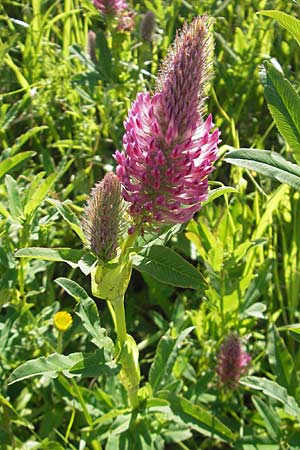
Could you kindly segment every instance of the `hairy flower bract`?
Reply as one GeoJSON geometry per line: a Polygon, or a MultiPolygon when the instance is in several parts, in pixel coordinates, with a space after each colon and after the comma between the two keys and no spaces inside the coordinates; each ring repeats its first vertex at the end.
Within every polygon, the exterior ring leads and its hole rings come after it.
{"type": "Polygon", "coordinates": [[[92,190],[84,212],[84,217],[82,221],[82,227],[86,238],[93,253],[99,257],[104,263],[116,257],[121,229],[123,213],[123,200],[121,194],[121,185],[116,175],[112,173],[108,173],[92,190]]]}

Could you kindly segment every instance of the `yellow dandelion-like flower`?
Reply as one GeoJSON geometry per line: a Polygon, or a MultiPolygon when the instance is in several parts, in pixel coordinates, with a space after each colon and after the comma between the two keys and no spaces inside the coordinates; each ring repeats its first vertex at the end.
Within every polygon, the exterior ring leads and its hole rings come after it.
{"type": "Polygon", "coordinates": [[[54,316],[54,325],[58,331],[63,332],[70,328],[70,327],[72,324],[72,315],[65,311],[58,311],[54,316]]]}

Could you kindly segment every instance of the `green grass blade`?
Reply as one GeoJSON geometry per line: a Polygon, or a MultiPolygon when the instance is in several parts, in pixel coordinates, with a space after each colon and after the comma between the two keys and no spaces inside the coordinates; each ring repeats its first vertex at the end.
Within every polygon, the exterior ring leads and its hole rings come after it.
{"type": "Polygon", "coordinates": [[[4,160],[0,162],[0,179],[9,172],[10,168],[11,169],[24,160],[34,156],[36,152],[31,151],[27,151],[18,154],[12,157],[7,158],[4,160]]]}

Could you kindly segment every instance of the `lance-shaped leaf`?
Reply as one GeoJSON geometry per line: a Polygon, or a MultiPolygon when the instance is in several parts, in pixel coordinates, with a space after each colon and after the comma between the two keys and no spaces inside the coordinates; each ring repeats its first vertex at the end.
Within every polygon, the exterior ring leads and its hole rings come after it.
{"type": "Polygon", "coordinates": [[[198,289],[206,289],[207,285],[205,280],[202,275],[193,265],[188,262],[173,250],[167,247],[157,245],[153,245],[144,249],[138,254],[133,257],[133,267],[141,272],[144,272],[150,275],[154,278],[163,283],[178,287],[198,289]]]}
{"type": "Polygon", "coordinates": [[[300,162],[300,98],[293,86],[284,76],[281,72],[276,69],[271,63],[267,62],[265,64],[265,70],[261,70],[261,79],[265,89],[265,95],[270,112],[274,119],[278,129],[290,147],[297,162],[300,162]]]}
{"type": "Polygon", "coordinates": [[[194,404],[190,401],[178,395],[166,391],[162,391],[161,396],[169,401],[170,405],[170,408],[174,415],[172,420],[178,421],[179,424],[184,423],[189,428],[205,436],[214,437],[226,442],[230,441],[232,444],[235,440],[234,433],[216,417],[215,413],[199,405],[194,404]]]}
{"type": "Polygon", "coordinates": [[[34,376],[40,375],[46,375],[56,379],[59,373],[64,372],[67,374],[68,370],[70,369],[81,360],[83,359],[82,353],[74,353],[67,356],[62,355],[57,353],[53,353],[47,357],[42,357],[27,361],[23,364],[15,369],[9,378],[9,384],[12,384],[22,380],[30,378],[34,376]]]}
{"type": "Polygon", "coordinates": [[[228,152],[226,156],[225,161],[232,164],[254,171],[296,188],[298,190],[300,190],[300,167],[286,160],[279,155],[273,152],[265,150],[247,149],[239,149],[228,152]]]}

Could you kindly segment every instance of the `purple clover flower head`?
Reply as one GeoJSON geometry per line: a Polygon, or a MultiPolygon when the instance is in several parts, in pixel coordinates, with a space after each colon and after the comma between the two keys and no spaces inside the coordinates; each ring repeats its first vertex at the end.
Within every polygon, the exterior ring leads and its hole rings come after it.
{"type": "Polygon", "coordinates": [[[205,87],[211,71],[211,52],[213,48],[209,20],[205,17],[197,17],[189,26],[185,25],[168,54],[161,70],[154,95],[147,93],[139,93],[125,121],[125,134],[123,138],[123,151],[114,153],[117,164],[117,175],[123,186],[122,193],[125,200],[130,203],[129,210],[136,224],[185,223],[201,208],[201,203],[207,198],[208,188],[208,175],[213,169],[212,164],[217,158],[217,146],[220,134],[218,130],[211,131],[213,127],[211,114],[204,122],[202,117],[205,87]]]}
{"type": "Polygon", "coordinates": [[[225,341],[222,345],[218,357],[217,372],[222,383],[227,386],[232,388],[236,386],[241,376],[246,373],[248,367],[251,361],[251,357],[249,354],[242,350],[241,342],[238,336],[232,334],[227,337],[225,341]]]}
{"type": "Polygon", "coordinates": [[[123,11],[127,9],[128,9],[128,5],[125,0],[93,0],[94,5],[99,11],[105,15],[115,16],[119,14],[123,11]]]}
{"type": "Polygon", "coordinates": [[[117,256],[117,250],[119,243],[119,239],[123,223],[123,200],[121,194],[121,185],[116,175],[112,173],[108,173],[92,190],[84,211],[84,217],[82,221],[82,228],[91,250],[95,254],[104,262],[109,261],[117,256]]]}

